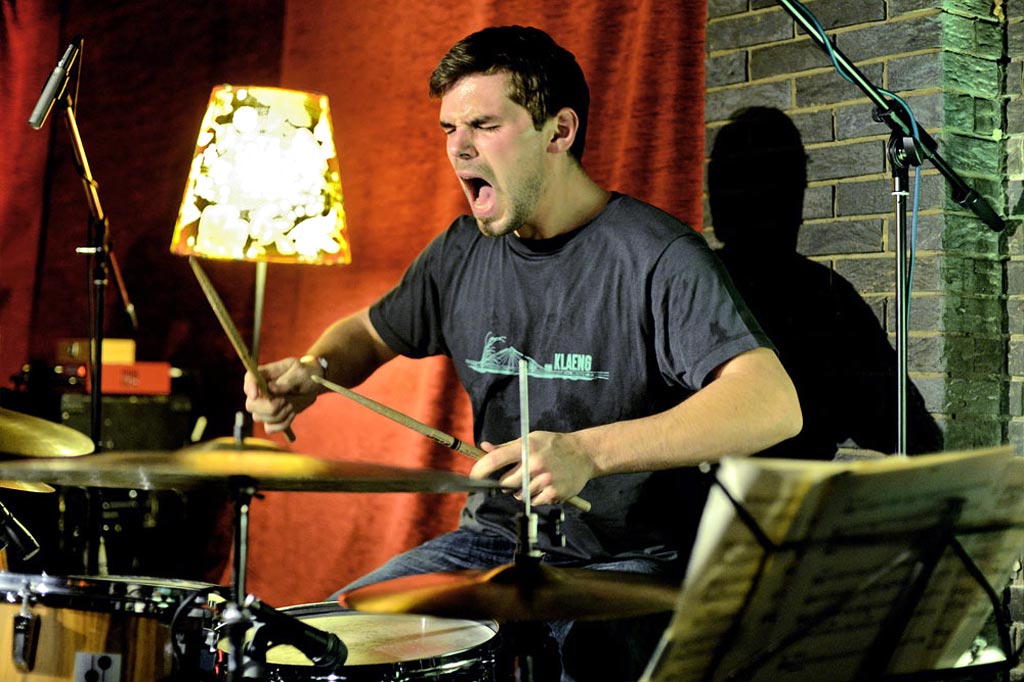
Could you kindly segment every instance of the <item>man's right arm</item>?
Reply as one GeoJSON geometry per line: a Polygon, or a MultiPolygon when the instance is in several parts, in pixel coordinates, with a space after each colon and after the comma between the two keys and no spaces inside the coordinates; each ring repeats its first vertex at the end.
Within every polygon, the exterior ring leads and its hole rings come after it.
{"type": "Polygon", "coordinates": [[[303,359],[287,358],[261,366],[260,370],[267,382],[270,396],[260,394],[253,376],[247,372],[244,382],[247,410],[253,415],[254,421],[263,423],[268,433],[281,431],[291,424],[297,414],[309,406],[324,389],[310,379],[314,373],[343,386],[352,387],[362,382],[379,367],[397,355],[385,344],[370,321],[368,307],[336,322],[326,329],[311,347],[303,359]],[[305,358],[322,358],[325,362],[312,361],[305,358]]]}

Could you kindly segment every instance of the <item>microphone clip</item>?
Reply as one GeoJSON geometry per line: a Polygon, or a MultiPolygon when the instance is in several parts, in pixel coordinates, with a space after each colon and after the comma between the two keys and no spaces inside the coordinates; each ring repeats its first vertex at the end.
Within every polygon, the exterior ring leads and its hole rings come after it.
{"type": "Polygon", "coordinates": [[[29,560],[39,552],[40,546],[37,540],[31,533],[8,509],[1,501],[0,503],[0,541],[0,550],[12,546],[23,560],[29,560]]]}

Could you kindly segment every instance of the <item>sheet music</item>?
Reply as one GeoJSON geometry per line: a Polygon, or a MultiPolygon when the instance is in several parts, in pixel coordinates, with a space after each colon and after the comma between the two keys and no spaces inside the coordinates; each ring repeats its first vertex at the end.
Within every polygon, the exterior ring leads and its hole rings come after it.
{"type": "MultiPolygon", "coordinates": [[[[773,544],[787,543],[781,551],[766,553],[737,515],[735,507],[717,486],[712,489],[673,620],[644,679],[653,681],[714,680],[854,679],[862,667],[882,624],[909,579],[920,550],[910,541],[938,523],[947,507],[961,505],[954,524],[958,531],[993,524],[1020,522],[1024,508],[1024,460],[1011,456],[1008,448],[843,463],[756,459],[722,460],[718,479],[752,515],[773,544]]],[[[893,656],[888,672],[913,672],[949,666],[967,649],[991,612],[990,602],[951,550],[943,553],[893,656]]],[[[956,532],[957,538],[997,591],[1007,584],[1014,560],[1024,545],[1024,528],[982,533],[956,532]]]]}

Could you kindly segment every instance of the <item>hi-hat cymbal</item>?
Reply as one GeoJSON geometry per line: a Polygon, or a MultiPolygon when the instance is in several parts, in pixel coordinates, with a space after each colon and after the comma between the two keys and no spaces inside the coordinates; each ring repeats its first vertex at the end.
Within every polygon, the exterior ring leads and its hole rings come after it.
{"type": "Polygon", "coordinates": [[[185,489],[203,486],[251,487],[261,490],[342,492],[430,492],[443,493],[480,491],[500,488],[496,482],[476,480],[450,472],[425,469],[407,469],[368,463],[336,461],[275,450],[276,445],[263,449],[256,443],[247,441],[243,450],[216,449],[221,445],[215,443],[209,451],[202,444],[179,451],[118,451],[67,459],[41,459],[0,461],[0,478],[68,486],[152,489],[185,489]]]}
{"type": "Polygon", "coordinates": [[[342,595],[339,600],[344,605],[358,610],[382,613],[412,613],[455,618],[492,619],[501,622],[624,618],[673,610],[679,588],[633,573],[552,567],[542,564],[526,563],[505,565],[489,570],[470,570],[408,576],[367,586],[342,595]]]}
{"type": "Polygon", "coordinates": [[[200,442],[185,448],[181,452],[190,452],[257,451],[290,452],[288,449],[271,440],[252,437],[246,437],[240,443],[237,439],[230,437],[220,437],[211,440],[200,442]]]}
{"type": "Polygon", "coordinates": [[[76,457],[94,452],[94,443],[89,437],[69,427],[32,416],[0,408],[0,455],[6,455],[30,457],[76,457]]]}

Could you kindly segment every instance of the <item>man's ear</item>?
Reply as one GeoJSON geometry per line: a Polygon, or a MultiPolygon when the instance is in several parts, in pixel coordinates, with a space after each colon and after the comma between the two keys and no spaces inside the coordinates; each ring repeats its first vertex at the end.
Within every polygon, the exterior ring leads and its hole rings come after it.
{"type": "Polygon", "coordinates": [[[553,126],[547,151],[553,153],[567,152],[574,142],[579,128],[579,120],[575,111],[568,107],[564,107],[556,113],[553,119],[553,126]]]}

